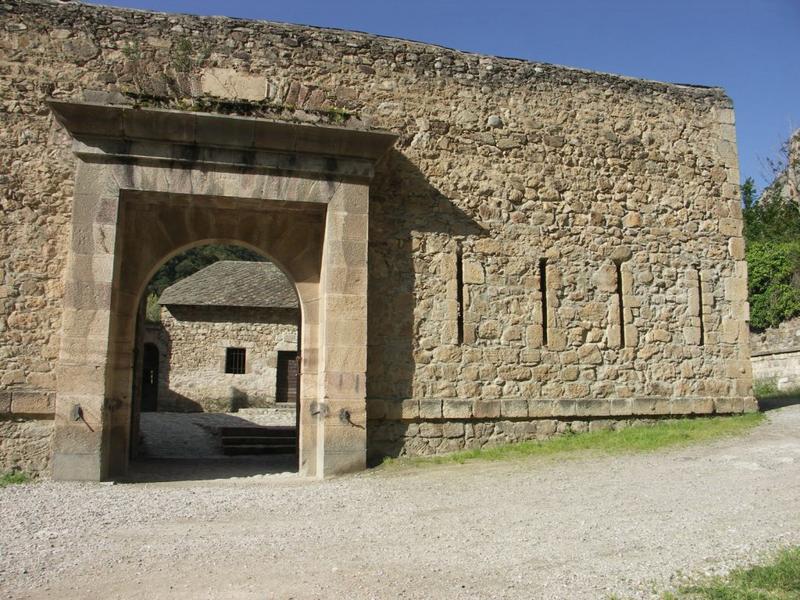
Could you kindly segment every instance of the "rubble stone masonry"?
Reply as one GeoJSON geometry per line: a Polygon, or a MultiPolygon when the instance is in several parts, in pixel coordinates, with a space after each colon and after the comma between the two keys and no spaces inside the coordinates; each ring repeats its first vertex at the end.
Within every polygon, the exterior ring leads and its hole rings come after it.
{"type": "MultiPolygon", "coordinates": [[[[212,111],[216,97],[230,110],[257,107],[281,119],[387,130],[400,136],[395,147],[380,163],[370,189],[368,266],[367,447],[371,455],[433,452],[673,415],[733,413],[754,409],[748,337],[747,277],[738,189],[739,180],[732,104],[720,88],[660,83],[519,60],[482,56],[415,42],[356,33],[274,23],[161,14],[68,3],[3,0],[0,4],[0,203],[0,400],[7,415],[0,452],[7,452],[9,429],[22,440],[28,429],[46,427],[47,408],[16,413],[26,394],[48,399],[55,388],[75,165],[68,135],[54,119],[44,99],[93,98],[87,90],[156,94],[174,98],[193,95],[212,111]]],[[[41,438],[35,437],[31,453],[39,453],[41,438]]]]}

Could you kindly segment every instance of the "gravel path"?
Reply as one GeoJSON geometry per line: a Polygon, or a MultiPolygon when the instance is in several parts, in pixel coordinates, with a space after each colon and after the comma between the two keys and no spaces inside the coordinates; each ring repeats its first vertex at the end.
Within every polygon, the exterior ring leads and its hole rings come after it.
{"type": "Polygon", "coordinates": [[[0,489],[0,598],[260,599],[269,598],[603,598],[612,593],[644,599],[668,585],[675,572],[717,572],[756,558],[763,552],[800,542],[800,405],[771,412],[769,422],[743,438],[652,454],[615,457],[591,456],[429,468],[395,472],[370,472],[320,483],[284,473],[231,480],[114,485],[47,482],[0,489]]]}

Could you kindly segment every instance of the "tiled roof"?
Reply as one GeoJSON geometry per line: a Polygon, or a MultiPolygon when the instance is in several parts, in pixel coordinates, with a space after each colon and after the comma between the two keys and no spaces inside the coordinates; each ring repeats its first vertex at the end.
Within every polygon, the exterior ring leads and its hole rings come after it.
{"type": "Polygon", "coordinates": [[[243,307],[298,308],[298,303],[294,288],[286,276],[271,262],[219,261],[179,281],[164,290],[159,300],[160,305],[222,306],[243,307]]]}

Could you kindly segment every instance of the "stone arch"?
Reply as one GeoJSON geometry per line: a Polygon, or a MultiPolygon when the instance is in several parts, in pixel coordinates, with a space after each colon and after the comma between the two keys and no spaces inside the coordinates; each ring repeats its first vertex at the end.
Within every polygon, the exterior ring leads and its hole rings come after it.
{"type": "Polygon", "coordinates": [[[273,257],[269,255],[263,250],[248,243],[237,240],[214,238],[200,240],[181,247],[177,250],[171,252],[154,265],[145,277],[144,282],[140,285],[137,296],[141,302],[148,284],[152,279],[161,267],[173,258],[192,249],[214,244],[221,244],[245,248],[258,254],[267,259],[280,269],[291,283],[297,295],[297,290],[291,275],[287,272],[286,268],[282,265],[273,257]]]}
{"type": "MultiPolygon", "coordinates": [[[[308,287],[304,288],[305,298],[301,295],[292,273],[288,271],[280,261],[270,254],[268,250],[239,239],[214,237],[199,240],[181,246],[167,254],[152,266],[144,277],[139,283],[133,299],[134,305],[138,307],[142,304],[145,292],[148,284],[163,265],[171,259],[189,250],[211,244],[220,244],[240,246],[256,253],[267,259],[280,269],[291,284],[297,298],[300,315],[299,329],[302,335],[303,311],[312,311],[315,300],[308,287]]],[[[133,322],[128,325],[135,328],[137,315],[133,314],[133,322]]]]}
{"type": "Polygon", "coordinates": [[[51,101],[51,109],[73,137],[77,160],[70,255],[65,280],[65,297],[56,410],[53,473],[55,478],[97,480],[126,473],[130,431],[132,352],[140,291],[158,264],[171,254],[204,241],[232,240],[272,257],[294,283],[301,305],[302,358],[301,369],[300,472],[319,477],[364,468],[366,459],[366,312],[368,203],[373,164],[396,138],[389,134],[284,124],[244,118],[51,101]]]}
{"type": "MultiPolygon", "coordinates": [[[[179,247],[169,252],[155,263],[139,283],[131,300],[138,311],[130,317],[133,321],[122,328],[129,327],[133,334],[133,355],[130,359],[132,365],[132,373],[130,407],[130,424],[128,444],[130,458],[135,457],[139,430],[139,417],[143,395],[143,391],[138,383],[142,378],[143,361],[137,357],[137,350],[143,349],[145,295],[147,286],[160,268],[172,258],[192,249],[211,244],[233,245],[246,248],[268,260],[280,269],[291,285],[298,300],[299,316],[296,343],[291,346],[298,351],[302,350],[303,319],[304,305],[291,274],[266,250],[245,241],[228,238],[215,237],[198,240],[179,247]]],[[[302,402],[303,381],[299,381],[301,392],[298,411],[302,402]]],[[[169,368],[165,373],[169,377],[169,368]]],[[[147,242],[146,238],[139,242],[147,242]]],[[[172,364],[168,359],[167,364],[172,364]]]]}

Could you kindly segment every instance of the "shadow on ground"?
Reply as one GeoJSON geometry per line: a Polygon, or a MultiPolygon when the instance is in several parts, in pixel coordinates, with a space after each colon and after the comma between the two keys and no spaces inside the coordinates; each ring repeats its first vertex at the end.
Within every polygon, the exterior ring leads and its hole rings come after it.
{"type": "Polygon", "coordinates": [[[800,404],[800,394],[788,394],[782,395],[766,396],[758,399],[759,410],[763,412],[800,404]]]}
{"type": "Polygon", "coordinates": [[[284,455],[256,456],[244,456],[228,458],[190,459],[142,459],[131,462],[127,476],[118,480],[119,483],[143,483],[218,480],[259,476],[264,475],[297,474],[297,454],[286,454],[284,455]]]}

